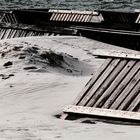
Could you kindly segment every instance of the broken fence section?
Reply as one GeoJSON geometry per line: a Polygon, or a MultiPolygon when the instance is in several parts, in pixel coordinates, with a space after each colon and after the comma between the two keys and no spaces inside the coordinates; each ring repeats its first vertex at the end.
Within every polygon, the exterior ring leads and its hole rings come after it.
{"type": "MultiPolygon", "coordinates": [[[[74,105],[66,107],[63,111],[68,114],[68,115],[72,113],[77,114],[84,114],[88,115],[99,116],[115,118],[132,120],[136,120],[140,121],[140,54],[134,54],[116,53],[116,50],[113,56],[113,51],[111,56],[108,54],[104,54],[101,56],[108,57],[103,64],[99,69],[94,77],[90,79],[90,80],[80,94],[76,100],[74,104],[74,105]],[[119,54],[118,56],[116,55],[119,54]]],[[[67,117],[67,115],[62,115],[62,119],[63,117],[67,117]]],[[[98,54],[95,54],[98,56],[99,52],[98,54]]]]}
{"type": "Polygon", "coordinates": [[[99,23],[103,21],[103,19],[102,15],[97,12],[93,11],[84,11],[68,10],[49,10],[49,13],[52,13],[52,17],[51,15],[50,21],[60,21],[75,22],[96,22],[94,23],[98,22],[99,22],[99,23]]]}
{"type": "Polygon", "coordinates": [[[76,33],[76,31],[72,29],[68,29],[64,28],[62,29],[50,27],[48,28],[49,27],[44,28],[33,26],[27,25],[17,24],[19,25],[15,24],[1,24],[0,27],[0,40],[3,39],[17,38],[22,37],[37,36],[54,36],[69,35],[75,35],[76,33]]]}

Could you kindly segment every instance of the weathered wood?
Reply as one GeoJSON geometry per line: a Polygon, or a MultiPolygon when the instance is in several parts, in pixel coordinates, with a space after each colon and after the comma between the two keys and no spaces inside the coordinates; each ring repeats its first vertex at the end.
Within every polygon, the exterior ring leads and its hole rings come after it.
{"type": "Polygon", "coordinates": [[[85,115],[99,116],[106,117],[115,118],[122,119],[137,120],[139,121],[140,119],[140,112],[133,112],[125,111],[117,110],[105,109],[90,107],[77,106],[71,105],[69,106],[67,106],[63,111],[63,112],[68,113],[84,114],[85,115]]]}
{"type": "MultiPolygon", "coordinates": [[[[116,71],[116,75],[115,73],[115,69],[113,72],[115,75],[116,79],[115,80],[113,75],[112,74],[109,80],[113,79],[112,83],[110,85],[100,98],[98,99],[94,105],[94,107],[102,107],[107,100],[116,88],[119,84],[125,77],[132,67],[133,67],[135,63],[136,62],[132,60],[130,61],[124,66],[124,64],[120,64],[120,68],[123,68],[121,72],[117,66],[116,71]],[[117,72],[118,70],[118,74],[117,72]]],[[[121,62],[123,62],[122,60],[121,62]]],[[[112,109],[114,109],[113,107],[112,109]]]]}
{"type": "Polygon", "coordinates": [[[97,56],[108,57],[120,58],[124,58],[127,59],[125,58],[132,59],[140,59],[140,54],[138,51],[136,54],[136,51],[130,52],[122,51],[114,50],[100,49],[96,49],[93,53],[93,55],[97,56]]]}
{"type": "Polygon", "coordinates": [[[90,81],[86,84],[84,88],[76,99],[74,103],[72,104],[79,104],[80,101],[85,95],[93,85],[100,76],[112,61],[113,60],[109,58],[107,59],[106,59],[104,63],[101,65],[100,69],[99,69],[94,77],[90,79],[90,81]]]}
{"type": "MultiPolygon", "coordinates": [[[[117,65],[113,71],[112,73],[112,70],[109,74],[109,75],[102,85],[100,85],[100,88],[94,93],[96,94],[92,93],[93,95],[93,96],[90,100],[86,106],[95,106],[93,107],[98,106],[98,107],[100,106],[99,103],[100,102],[104,103],[103,102],[102,100],[106,100],[104,99],[105,97],[103,96],[107,96],[108,93],[110,95],[113,90],[113,89],[114,88],[116,87],[114,85],[113,88],[112,89],[112,87],[111,85],[113,84],[111,83],[115,81],[114,80],[121,71],[126,65],[127,64],[127,60],[124,60],[122,61],[117,65]],[[109,87],[111,86],[111,87],[110,89],[109,87]]],[[[116,81],[115,83],[117,83],[116,81]]]]}
{"type": "Polygon", "coordinates": [[[139,81],[140,77],[140,70],[132,79],[128,85],[126,85],[126,87],[123,91],[111,106],[110,108],[113,109],[117,109],[123,101],[130,93],[137,83],[139,81]]]}
{"type": "MultiPolygon", "coordinates": [[[[134,105],[134,102],[136,107],[138,104],[136,101],[134,101],[137,97],[138,94],[140,94],[140,80],[137,84],[128,96],[127,96],[119,107],[118,109],[121,110],[126,110],[126,109],[132,102],[134,105]]],[[[133,110],[135,107],[134,108],[130,107],[132,109],[129,109],[129,111],[133,111],[133,110]]],[[[136,100],[139,100],[140,103],[140,98],[136,100]]]]}
{"type": "Polygon", "coordinates": [[[105,70],[102,74],[97,80],[88,92],[84,97],[79,103],[78,105],[81,106],[82,104],[82,106],[86,105],[87,101],[88,102],[95,92],[101,85],[106,79],[110,74],[112,70],[113,71],[120,61],[120,59],[116,59],[111,62],[111,63],[105,70]]]}
{"type": "Polygon", "coordinates": [[[140,67],[140,62],[137,62],[126,77],[122,80],[118,86],[110,96],[106,102],[103,106],[103,108],[109,108],[112,104],[117,98],[126,87],[127,83],[128,84],[138,71],[140,67]]]}

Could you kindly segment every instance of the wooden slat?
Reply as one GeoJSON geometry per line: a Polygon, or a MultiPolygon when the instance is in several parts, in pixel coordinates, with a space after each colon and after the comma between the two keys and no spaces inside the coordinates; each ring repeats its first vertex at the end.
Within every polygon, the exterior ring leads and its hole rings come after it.
{"type": "Polygon", "coordinates": [[[3,13],[0,20],[2,23],[5,16],[5,13],[3,13]]]}
{"type": "Polygon", "coordinates": [[[72,14],[70,13],[69,12],[69,16],[68,16],[66,21],[69,21],[72,14]]]}
{"type": "Polygon", "coordinates": [[[83,22],[87,22],[87,19],[89,15],[85,15],[83,22]]]}
{"type": "Polygon", "coordinates": [[[88,20],[90,16],[91,15],[87,15],[86,19],[85,17],[85,22],[88,22],[88,20]]]}
{"type": "Polygon", "coordinates": [[[25,31],[23,31],[23,37],[25,37],[27,32],[25,31]]]}
{"type": "Polygon", "coordinates": [[[78,15],[79,14],[75,14],[74,19],[73,17],[73,21],[75,21],[78,15]]]}
{"type": "MultiPolygon", "coordinates": [[[[132,111],[134,110],[136,106],[140,104],[140,92],[138,95],[133,102],[132,102],[127,110],[132,111]]],[[[139,110],[140,112],[140,109],[138,109],[139,110]]]]}
{"type": "Polygon", "coordinates": [[[67,21],[66,20],[69,14],[66,13],[65,17],[64,17],[63,21],[67,21]]]}
{"type": "Polygon", "coordinates": [[[112,61],[112,60],[113,59],[109,58],[107,59],[106,59],[104,63],[101,65],[100,69],[99,69],[94,77],[90,79],[90,80],[86,85],[79,95],[76,99],[74,103],[75,104],[79,104],[79,103],[81,99],[82,98],[83,98],[88,91],[93,85],[100,76],[112,61]]]}
{"type": "Polygon", "coordinates": [[[135,50],[135,52],[126,52],[122,51],[110,50],[100,49],[96,49],[93,53],[93,55],[97,56],[108,57],[121,58],[136,59],[140,59],[140,54],[138,51],[137,54],[135,50]]]}
{"type": "Polygon", "coordinates": [[[87,22],[91,22],[91,20],[93,16],[94,15],[90,15],[88,19],[87,18],[87,22]]]}
{"type": "Polygon", "coordinates": [[[59,18],[59,22],[60,20],[61,22],[64,15],[63,13],[62,13],[59,18]]]}
{"type": "Polygon", "coordinates": [[[9,13],[7,15],[6,13],[7,22],[10,23],[11,23],[11,21],[9,13]]]}
{"type": "Polygon", "coordinates": [[[18,23],[15,15],[16,14],[12,14],[13,20],[14,23],[18,23]]]}
{"type": "Polygon", "coordinates": [[[126,87],[123,91],[111,106],[110,108],[113,109],[117,109],[123,101],[129,94],[135,86],[139,80],[140,78],[140,70],[132,79],[128,85],[126,85],[126,87]]]}
{"type": "Polygon", "coordinates": [[[9,15],[10,21],[10,23],[15,23],[13,18],[13,14],[11,14],[9,15]]]}
{"type": "Polygon", "coordinates": [[[3,22],[4,22],[8,23],[7,16],[7,15],[6,13],[2,21],[3,22]]]}
{"type": "Polygon", "coordinates": [[[131,80],[137,72],[139,70],[140,66],[140,62],[137,62],[131,70],[124,79],[123,81],[122,79],[122,81],[111,95],[103,106],[103,108],[109,108],[116,99],[124,89],[126,86],[131,80]]]}
{"type": "Polygon", "coordinates": [[[77,16],[74,21],[77,22],[78,22],[78,21],[81,16],[81,14],[77,14],[77,16]]]}
{"type": "Polygon", "coordinates": [[[68,21],[69,17],[69,15],[68,13],[65,19],[65,21],[68,21]]]}
{"type": "MultiPolygon", "coordinates": [[[[134,103],[136,107],[137,103],[134,99],[137,98],[137,95],[140,94],[140,80],[137,84],[128,96],[127,96],[119,107],[118,109],[120,110],[124,110],[132,103],[133,105],[134,103]]],[[[140,103],[140,98],[138,99],[139,101],[140,103]]],[[[129,107],[131,108],[130,109],[135,109],[133,108],[129,107]]],[[[129,111],[130,111],[129,109],[128,112],[129,111]]],[[[132,111],[134,110],[131,110],[132,111]]]]}
{"type": "Polygon", "coordinates": [[[54,20],[52,21],[56,20],[58,14],[57,13],[53,13],[55,14],[52,20],[54,20]]]}
{"type": "Polygon", "coordinates": [[[59,21],[58,20],[61,14],[59,13],[57,13],[57,15],[55,19],[55,21],[59,21]]]}
{"type": "Polygon", "coordinates": [[[58,20],[61,21],[63,16],[63,13],[60,14],[62,15],[60,15],[58,20]]]}
{"type": "Polygon", "coordinates": [[[6,30],[5,34],[2,39],[7,39],[9,35],[10,31],[11,30],[7,29],[6,30]]]}
{"type": "MultiPolygon", "coordinates": [[[[132,60],[131,62],[130,60],[124,68],[124,64],[122,63],[118,66],[120,67],[116,67],[116,69],[112,72],[114,73],[110,76],[110,80],[109,77],[107,80],[111,81],[112,80],[113,80],[111,84],[110,84],[108,88],[99,99],[99,101],[98,99],[94,105],[94,107],[102,107],[107,100],[112,93],[113,95],[113,92],[119,84],[125,77],[132,67],[133,67],[135,63],[136,62],[132,60]],[[115,76],[116,79],[114,79],[114,74],[115,76]],[[121,72],[121,68],[123,68],[122,70],[121,72]]],[[[121,62],[123,62],[122,60],[121,62]]]]}
{"type": "Polygon", "coordinates": [[[72,16],[70,20],[70,21],[74,21],[73,20],[75,16],[75,14],[72,14],[72,16]]]}
{"type": "Polygon", "coordinates": [[[2,29],[1,27],[0,34],[0,38],[1,40],[2,35],[4,31],[3,27],[2,29]]]}
{"type": "Polygon", "coordinates": [[[14,38],[15,35],[17,30],[12,29],[14,30],[13,31],[11,35],[11,38],[14,38]]]}
{"type": "Polygon", "coordinates": [[[54,20],[53,19],[55,15],[55,13],[52,13],[51,18],[50,16],[50,20],[54,20]]]}
{"type": "Polygon", "coordinates": [[[118,110],[104,109],[100,108],[88,107],[78,106],[70,105],[68,106],[62,111],[69,114],[71,113],[82,114],[86,115],[99,116],[106,117],[115,118],[122,119],[135,120],[139,121],[140,119],[140,112],[134,112],[124,111],[118,110]]]}
{"type": "Polygon", "coordinates": [[[4,29],[2,29],[2,31],[0,35],[0,39],[2,39],[4,35],[6,30],[4,29]]]}
{"type": "MultiPolygon", "coordinates": [[[[122,60],[124,61],[121,61],[113,71],[113,72],[110,73],[108,77],[100,87],[95,93],[94,95],[90,100],[86,106],[94,106],[94,107],[100,104],[99,103],[101,100],[103,103],[102,99],[103,101],[105,97],[103,96],[107,96],[110,95],[113,89],[112,88],[110,88],[110,84],[111,86],[113,81],[114,82],[116,80],[114,80],[121,71],[125,66],[127,64],[127,60],[122,60]]],[[[113,88],[115,88],[116,85],[114,85],[114,87],[113,88]]],[[[114,83],[116,84],[117,82],[114,83]]]]}
{"type": "Polygon", "coordinates": [[[12,29],[9,29],[9,33],[7,37],[9,40],[11,35],[12,29]]]}
{"type": "Polygon", "coordinates": [[[100,76],[91,88],[82,100],[80,101],[78,105],[82,105],[82,106],[86,104],[93,95],[95,92],[101,85],[106,79],[115,68],[118,64],[120,61],[120,59],[116,59],[112,61],[110,65],[106,68],[102,75],[100,76]]]}
{"type": "Polygon", "coordinates": [[[82,13],[81,15],[78,19],[77,21],[80,22],[82,22],[84,15],[82,13]]]}
{"type": "Polygon", "coordinates": [[[139,23],[140,19],[140,14],[139,14],[137,19],[136,19],[135,23],[139,23]]]}
{"type": "Polygon", "coordinates": [[[68,14],[64,13],[62,18],[61,21],[64,21],[67,15],[68,14]]]}
{"type": "Polygon", "coordinates": [[[65,17],[66,17],[66,13],[64,13],[62,18],[61,21],[64,21],[65,17]]]}

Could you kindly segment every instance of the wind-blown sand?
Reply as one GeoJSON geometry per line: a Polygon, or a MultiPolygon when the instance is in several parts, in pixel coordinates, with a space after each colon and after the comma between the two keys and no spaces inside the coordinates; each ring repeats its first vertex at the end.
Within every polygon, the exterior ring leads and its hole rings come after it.
{"type": "Polygon", "coordinates": [[[119,124],[119,125],[100,122],[96,121],[92,124],[81,123],[84,119],[74,121],[62,120],[55,117],[55,115],[62,113],[63,108],[72,103],[87,82],[95,73],[99,67],[104,61],[104,59],[95,58],[92,53],[98,48],[107,49],[127,50],[122,48],[106,44],[80,37],[72,37],[68,36],[62,37],[55,36],[57,37],[36,37],[5,40],[0,41],[0,110],[0,140],[53,140],[57,139],[64,140],[84,140],[86,139],[91,140],[95,139],[100,140],[116,140],[120,139],[125,140],[133,140],[131,139],[139,140],[140,136],[140,126],[123,125],[119,124]]]}

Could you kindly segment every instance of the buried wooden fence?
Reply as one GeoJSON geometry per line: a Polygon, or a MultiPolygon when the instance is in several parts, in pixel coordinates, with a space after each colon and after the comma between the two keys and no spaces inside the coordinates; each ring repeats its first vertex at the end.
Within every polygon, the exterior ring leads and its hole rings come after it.
{"type": "Polygon", "coordinates": [[[97,57],[98,56],[102,56],[107,57],[107,58],[103,64],[99,69],[94,77],[90,79],[90,80],[86,85],[74,103],[74,104],[69,106],[64,109],[64,113],[61,118],[65,119],[65,118],[69,116],[69,114],[83,114],[97,116],[116,118],[122,119],[135,120],[140,121],[140,54],[131,54],[122,52],[122,53],[115,52],[111,52],[107,54],[105,53],[101,55],[100,50],[98,53],[96,52],[97,57]]]}

